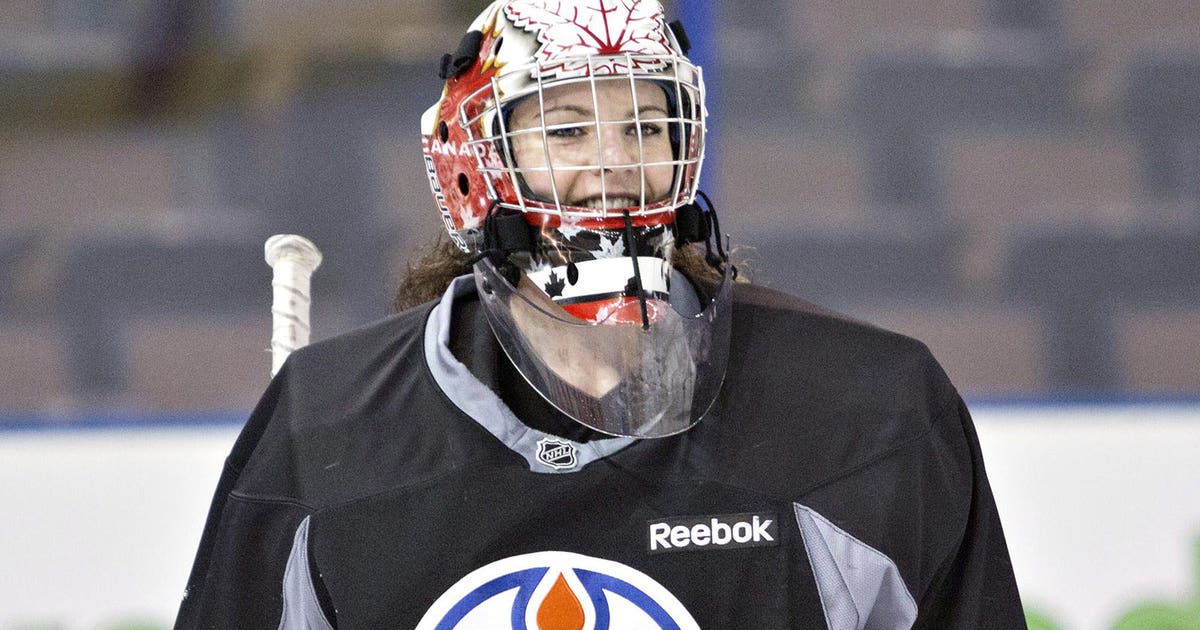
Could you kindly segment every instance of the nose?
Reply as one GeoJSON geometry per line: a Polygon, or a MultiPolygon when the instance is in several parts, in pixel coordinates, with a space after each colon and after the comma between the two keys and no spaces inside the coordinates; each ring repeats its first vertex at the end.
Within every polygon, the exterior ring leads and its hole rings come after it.
{"type": "Polygon", "coordinates": [[[624,125],[614,125],[610,124],[601,126],[600,139],[601,145],[599,152],[602,160],[601,168],[606,171],[636,169],[641,161],[641,153],[637,135],[628,133],[623,129],[624,125]]]}

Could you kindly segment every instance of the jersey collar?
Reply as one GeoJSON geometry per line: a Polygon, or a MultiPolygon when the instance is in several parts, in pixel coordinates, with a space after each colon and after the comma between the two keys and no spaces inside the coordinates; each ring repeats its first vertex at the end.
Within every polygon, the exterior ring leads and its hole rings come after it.
{"type": "Polygon", "coordinates": [[[455,278],[426,321],[424,344],[426,362],[435,382],[452,403],[511,450],[525,458],[532,472],[558,474],[576,472],[591,462],[608,456],[635,442],[634,438],[603,438],[580,443],[534,429],[522,423],[493,391],[472,374],[466,366],[455,358],[449,346],[451,315],[455,299],[468,296],[476,290],[473,276],[466,275],[455,278]]]}

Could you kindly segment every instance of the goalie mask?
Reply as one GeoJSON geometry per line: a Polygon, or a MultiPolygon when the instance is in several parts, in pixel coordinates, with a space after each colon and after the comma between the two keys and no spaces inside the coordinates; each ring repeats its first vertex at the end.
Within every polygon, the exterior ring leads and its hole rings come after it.
{"type": "Polygon", "coordinates": [[[678,223],[694,226],[705,218],[693,204],[704,150],[704,92],[700,69],[686,60],[682,32],[666,25],[660,3],[652,0],[498,0],[475,20],[457,52],[443,59],[442,74],[447,81],[442,97],[422,118],[425,163],[442,220],[456,246],[476,256],[475,276],[489,321],[506,354],[535,389],[562,412],[590,427],[614,435],[653,437],[678,433],[693,425],[712,405],[723,379],[728,350],[729,278],[693,307],[681,307],[680,294],[691,294],[691,286],[669,265],[678,237],[697,241],[694,227],[681,233],[678,223]]]}

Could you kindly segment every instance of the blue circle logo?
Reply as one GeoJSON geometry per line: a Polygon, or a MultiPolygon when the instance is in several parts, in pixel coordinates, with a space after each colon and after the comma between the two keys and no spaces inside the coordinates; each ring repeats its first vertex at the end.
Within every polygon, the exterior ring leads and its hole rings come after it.
{"type": "Polygon", "coordinates": [[[473,571],[453,586],[434,603],[417,626],[417,630],[698,630],[698,625],[677,598],[647,575],[620,563],[566,552],[540,552],[503,559],[473,571]]]}

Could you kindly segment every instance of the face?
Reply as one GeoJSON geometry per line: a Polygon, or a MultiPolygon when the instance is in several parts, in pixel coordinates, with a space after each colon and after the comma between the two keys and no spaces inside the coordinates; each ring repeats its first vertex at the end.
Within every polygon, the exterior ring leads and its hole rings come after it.
{"type": "Polygon", "coordinates": [[[636,102],[628,80],[615,79],[595,81],[595,99],[589,81],[552,87],[543,92],[544,120],[537,95],[526,98],[515,106],[508,122],[514,160],[530,191],[542,200],[553,201],[557,197],[562,205],[602,208],[606,199],[608,208],[634,207],[662,200],[672,192],[674,165],[670,163],[674,158],[666,119],[670,116],[665,92],[658,85],[645,81],[636,81],[636,102]]]}

